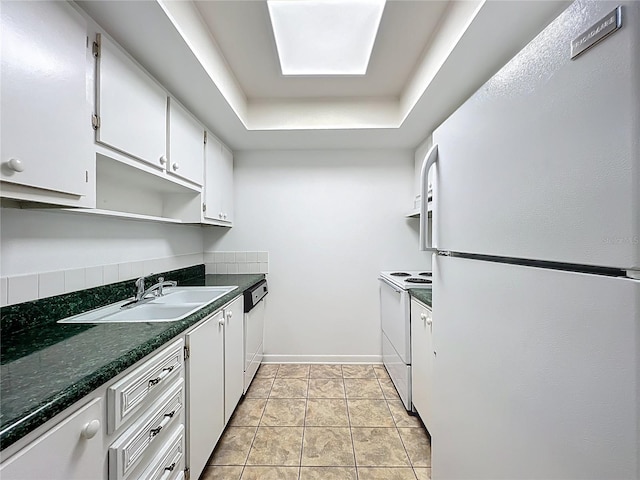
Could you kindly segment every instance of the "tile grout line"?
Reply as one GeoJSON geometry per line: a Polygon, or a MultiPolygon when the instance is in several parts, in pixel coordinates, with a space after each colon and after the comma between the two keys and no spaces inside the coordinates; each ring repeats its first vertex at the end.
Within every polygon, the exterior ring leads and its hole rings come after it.
{"type": "MultiPolygon", "coordinates": [[[[408,460],[409,460],[409,464],[415,479],[417,480],[417,476],[413,462],[405,444],[405,442],[400,432],[397,421],[392,412],[389,404],[389,400],[385,398],[385,402],[395,426],[396,431],[400,440],[408,460]]],[[[403,406],[402,408],[404,408],[404,404],[403,406]]],[[[384,391],[383,394],[384,396],[384,391]]]]}
{"type": "Polygon", "coordinates": [[[306,429],[306,423],[307,409],[309,396],[310,376],[310,372],[311,366],[309,366],[309,370],[307,378],[307,386],[305,398],[305,407],[302,426],[303,428],[301,443],[301,447],[299,461],[298,476],[298,480],[300,480],[301,476],[302,460],[304,448],[304,440],[306,429]]]}
{"type": "Polygon", "coordinates": [[[247,463],[254,443],[257,436],[258,431],[268,403],[276,376],[279,369],[279,365],[274,375],[272,384],[267,395],[267,400],[266,398],[265,406],[259,420],[258,421],[258,425],[255,432],[249,448],[245,462],[242,468],[241,474],[239,480],[242,480],[242,477],[247,466],[247,463]]]}
{"type": "Polygon", "coordinates": [[[353,428],[351,422],[349,405],[346,390],[346,385],[344,381],[344,374],[342,368],[341,364],[342,380],[343,386],[345,394],[345,402],[347,409],[347,416],[349,428],[350,437],[351,437],[352,450],[354,458],[354,468],[356,475],[356,480],[360,479],[359,478],[359,472],[356,459],[355,446],[353,436],[353,428]]]}

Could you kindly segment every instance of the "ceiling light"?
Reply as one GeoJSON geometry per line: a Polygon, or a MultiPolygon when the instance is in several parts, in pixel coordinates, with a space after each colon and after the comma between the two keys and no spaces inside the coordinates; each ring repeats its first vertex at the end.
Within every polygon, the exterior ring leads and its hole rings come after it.
{"type": "Polygon", "coordinates": [[[385,4],[385,0],[268,0],[267,2],[283,76],[284,75],[365,75],[385,4]]]}

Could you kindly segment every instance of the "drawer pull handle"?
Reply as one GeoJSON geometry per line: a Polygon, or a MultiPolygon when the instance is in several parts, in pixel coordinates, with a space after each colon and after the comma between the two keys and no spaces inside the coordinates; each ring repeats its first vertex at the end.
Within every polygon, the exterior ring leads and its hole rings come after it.
{"type": "Polygon", "coordinates": [[[160,478],[159,480],[165,480],[171,476],[171,472],[175,469],[176,464],[174,461],[174,463],[164,469],[165,470],[163,474],[160,478]]]}
{"type": "Polygon", "coordinates": [[[174,368],[174,366],[169,366],[171,367],[164,368],[160,374],[156,378],[149,380],[148,384],[150,388],[151,387],[154,386],[162,381],[174,368]]]}
{"type": "Polygon", "coordinates": [[[165,414],[163,419],[159,425],[157,427],[150,430],[150,437],[154,437],[159,434],[162,429],[168,424],[175,414],[176,410],[172,411],[172,412],[165,414]]]}

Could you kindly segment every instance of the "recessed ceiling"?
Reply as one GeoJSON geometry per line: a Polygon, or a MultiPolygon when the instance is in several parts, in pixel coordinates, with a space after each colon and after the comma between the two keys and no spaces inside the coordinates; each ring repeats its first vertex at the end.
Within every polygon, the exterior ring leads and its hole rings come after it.
{"type": "Polygon", "coordinates": [[[384,8],[385,0],[308,0],[302,1],[280,0],[267,0],[268,8],[282,76],[322,76],[365,75],[384,8]]]}
{"type": "Polygon", "coordinates": [[[569,0],[527,0],[509,1],[487,0],[387,0],[365,76],[282,76],[266,0],[226,0],[204,1],[180,0],[76,0],[78,4],[217,136],[233,149],[414,148],[483,83],[534,37],[569,4],[569,0]]]}
{"type": "Polygon", "coordinates": [[[281,73],[266,1],[205,1],[194,2],[239,84],[249,101],[256,100],[291,98],[365,98],[378,97],[398,99],[420,60],[447,6],[448,1],[388,1],[385,6],[366,75],[355,77],[284,77],[281,73]]]}

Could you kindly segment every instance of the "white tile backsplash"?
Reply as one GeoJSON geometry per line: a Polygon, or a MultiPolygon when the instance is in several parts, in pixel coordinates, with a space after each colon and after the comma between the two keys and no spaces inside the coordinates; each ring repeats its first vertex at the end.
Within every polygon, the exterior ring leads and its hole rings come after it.
{"type": "Polygon", "coordinates": [[[7,295],[7,278],[2,277],[4,278],[0,278],[0,306],[4,306],[8,304],[7,295]]]}
{"type": "Polygon", "coordinates": [[[143,276],[205,263],[205,274],[247,274],[268,273],[268,252],[205,252],[138,261],[83,268],[0,278],[0,306],[10,305],[52,296],[132,279],[143,276]]]}
{"type": "Polygon", "coordinates": [[[104,283],[104,279],[103,272],[104,270],[102,266],[97,266],[93,267],[89,267],[85,269],[85,284],[86,288],[91,288],[103,285],[104,283]]]}
{"type": "Polygon", "coordinates": [[[81,290],[85,288],[85,268],[69,270],[64,271],[64,289],[65,293],[81,290]]]}
{"type": "Polygon", "coordinates": [[[216,274],[227,274],[227,264],[223,263],[219,263],[221,264],[215,264],[216,266],[216,274]]]}
{"type": "Polygon", "coordinates": [[[142,276],[144,276],[144,262],[142,261],[138,261],[136,262],[132,262],[131,265],[131,276],[128,278],[138,278],[142,276]]]}
{"type": "Polygon", "coordinates": [[[44,298],[65,293],[65,275],[64,271],[58,271],[54,272],[49,272],[38,274],[39,289],[38,294],[38,298],[44,298]]]}
{"type": "Polygon", "coordinates": [[[231,274],[245,274],[268,273],[268,252],[204,252],[203,257],[206,269],[206,273],[231,274]]]}
{"type": "Polygon", "coordinates": [[[119,281],[123,281],[132,278],[132,268],[131,263],[122,263],[118,264],[118,277],[119,281]]]}
{"type": "Polygon", "coordinates": [[[105,265],[103,268],[103,280],[105,285],[108,284],[115,283],[119,281],[119,273],[118,264],[114,264],[110,265],[105,265]]]}
{"type": "Polygon", "coordinates": [[[34,274],[29,275],[22,275],[20,276],[8,277],[7,292],[7,304],[13,304],[20,303],[36,299],[38,298],[38,275],[34,274]]]}

